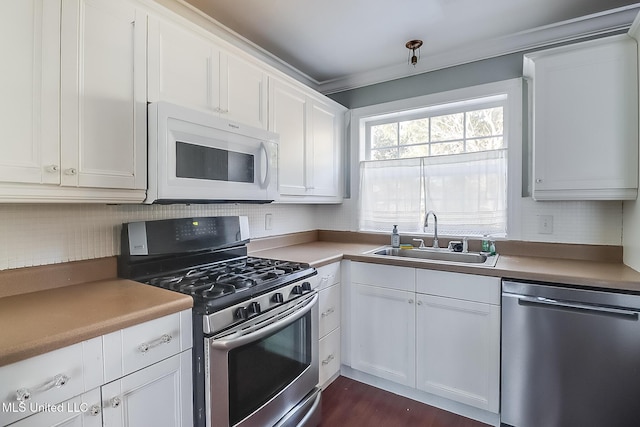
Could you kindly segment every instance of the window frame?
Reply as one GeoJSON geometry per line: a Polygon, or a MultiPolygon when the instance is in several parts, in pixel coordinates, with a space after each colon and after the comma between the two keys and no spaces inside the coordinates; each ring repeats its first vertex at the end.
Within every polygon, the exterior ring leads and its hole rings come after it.
{"type": "Polygon", "coordinates": [[[503,136],[508,155],[507,166],[507,240],[519,240],[522,235],[521,217],[522,213],[522,197],[526,195],[526,190],[523,186],[523,161],[528,161],[529,155],[527,150],[523,150],[523,103],[525,86],[522,78],[507,80],[436,93],[363,107],[351,110],[351,127],[350,131],[351,155],[350,176],[354,215],[352,219],[352,229],[359,231],[359,189],[360,185],[359,168],[360,161],[366,160],[367,146],[369,139],[367,133],[367,123],[397,122],[399,117],[409,120],[412,115],[405,115],[408,110],[416,110],[415,115],[422,115],[426,112],[437,110],[439,115],[451,112],[474,111],[477,105],[489,105],[477,100],[494,96],[508,98],[504,102],[503,118],[504,122],[503,136]],[[447,109],[444,104],[449,104],[447,109]]]}
{"type": "MultiPolygon", "coordinates": [[[[408,147],[425,145],[429,147],[429,153],[428,157],[433,156],[431,153],[431,147],[441,143],[456,142],[461,141],[466,149],[462,152],[467,152],[467,141],[494,138],[497,136],[481,137],[467,137],[467,114],[471,112],[500,107],[503,108],[503,123],[504,121],[504,111],[507,107],[507,96],[506,95],[493,95],[477,99],[473,102],[465,103],[463,107],[460,102],[447,103],[442,105],[408,110],[403,113],[398,113],[388,117],[378,118],[378,117],[365,121],[365,160],[371,160],[371,154],[372,150],[393,150],[399,151],[401,147],[408,147]],[[463,139],[457,139],[434,141],[432,140],[431,123],[429,127],[429,141],[425,143],[400,145],[400,123],[409,121],[434,118],[454,114],[464,114],[463,129],[463,139]],[[371,144],[371,129],[373,127],[386,124],[397,124],[397,142],[399,143],[392,147],[377,148],[372,149],[371,144]]],[[[503,140],[503,148],[508,148],[503,126],[503,132],[500,136],[503,140]]]]}

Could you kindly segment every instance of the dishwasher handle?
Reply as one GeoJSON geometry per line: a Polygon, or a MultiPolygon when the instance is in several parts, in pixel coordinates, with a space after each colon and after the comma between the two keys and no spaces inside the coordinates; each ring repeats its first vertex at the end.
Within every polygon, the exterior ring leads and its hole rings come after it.
{"type": "Polygon", "coordinates": [[[535,297],[520,295],[509,294],[509,295],[517,298],[520,305],[542,305],[555,307],[559,309],[576,310],[588,312],[601,315],[610,315],[628,318],[638,319],[638,312],[624,309],[615,308],[584,304],[573,302],[562,301],[541,297],[535,297]]]}

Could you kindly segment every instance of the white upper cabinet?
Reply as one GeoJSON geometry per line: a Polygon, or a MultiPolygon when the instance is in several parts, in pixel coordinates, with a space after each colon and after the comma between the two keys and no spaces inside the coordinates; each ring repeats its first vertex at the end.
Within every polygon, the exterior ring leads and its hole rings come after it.
{"type": "Polygon", "coordinates": [[[0,202],[139,202],[143,200],[146,181],[146,16],[131,0],[104,0],[32,1],[12,0],[0,3],[0,42],[5,59],[0,67],[2,123],[5,136],[0,144],[0,202]]]}
{"type": "Polygon", "coordinates": [[[139,189],[146,189],[146,12],[138,8],[135,3],[125,0],[70,0],[64,2],[62,21],[61,51],[62,55],[61,152],[61,184],[70,186],[139,189]]]}
{"type": "Polygon", "coordinates": [[[211,111],[219,116],[263,129],[267,127],[267,75],[260,67],[249,60],[226,52],[203,30],[196,29],[195,25],[152,16],[149,21],[149,76],[148,85],[149,101],[166,101],[189,107],[211,111]]]}
{"type": "Polygon", "coordinates": [[[56,184],[60,183],[59,164],[59,100],[60,54],[59,49],[61,0],[3,0],[0,4],[0,50],[4,59],[0,62],[0,125],[4,134],[0,141],[0,181],[10,183],[45,183],[56,184]]]}
{"type": "Polygon", "coordinates": [[[635,40],[625,34],[570,45],[524,55],[524,75],[532,80],[532,102],[533,172],[532,183],[533,197],[537,200],[619,200],[636,198],[638,183],[638,97],[637,48],[635,40]]]}
{"type": "Polygon", "coordinates": [[[269,84],[269,130],[280,134],[279,151],[279,188],[281,196],[280,202],[323,203],[340,203],[342,199],[342,158],[345,108],[328,100],[324,101],[309,91],[272,77],[269,84]]]}

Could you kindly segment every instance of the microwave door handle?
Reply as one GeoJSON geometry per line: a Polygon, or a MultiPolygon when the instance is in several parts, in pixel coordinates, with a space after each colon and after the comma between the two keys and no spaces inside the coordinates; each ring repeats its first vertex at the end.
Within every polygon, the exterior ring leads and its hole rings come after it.
{"type": "Polygon", "coordinates": [[[266,171],[264,180],[261,182],[260,187],[263,189],[269,188],[268,187],[270,180],[270,176],[271,170],[270,172],[269,157],[269,153],[265,143],[263,141],[260,148],[263,153],[266,167],[266,171]]]}

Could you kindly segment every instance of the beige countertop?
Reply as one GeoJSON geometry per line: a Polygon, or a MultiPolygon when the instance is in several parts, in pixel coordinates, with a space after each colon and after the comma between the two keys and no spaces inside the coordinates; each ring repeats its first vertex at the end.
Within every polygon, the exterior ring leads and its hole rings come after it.
{"type": "Polygon", "coordinates": [[[311,242],[252,252],[253,255],[308,263],[315,267],[346,259],[356,261],[457,272],[515,279],[538,281],[584,286],[640,293],[640,273],[618,262],[601,262],[552,258],[505,255],[500,255],[494,268],[469,265],[444,264],[426,260],[402,259],[371,255],[364,253],[384,245],[369,243],[344,243],[324,241],[311,242]]]}
{"type": "Polygon", "coordinates": [[[108,279],[93,282],[73,285],[9,296],[0,299],[0,366],[38,355],[146,321],[191,308],[193,303],[192,297],[128,280],[108,279]]]}
{"type": "MultiPolygon", "coordinates": [[[[115,257],[4,271],[0,272],[0,341],[0,366],[47,352],[192,307],[192,299],[188,296],[128,280],[116,279],[115,257]]],[[[367,254],[371,250],[383,246],[375,236],[364,243],[351,243],[362,239],[352,234],[333,233],[328,236],[312,232],[251,243],[250,255],[302,262],[318,267],[344,259],[359,261],[500,277],[594,287],[640,293],[640,273],[618,262],[600,262],[564,259],[557,257],[527,256],[529,247],[500,256],[494,268],[463,265],[442,264],[424,260],[397,259],[367,254]],[[279,242],[275,247],[269,247],[274,242],[279,242]]],[[[560,249],[564,254],[568,248],[561,245],[560,249]]],[[[601,248],[595,248],[601,254],[601,248]]]]}

